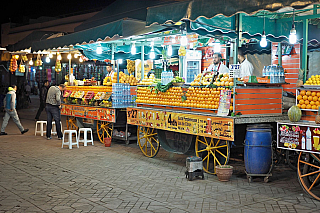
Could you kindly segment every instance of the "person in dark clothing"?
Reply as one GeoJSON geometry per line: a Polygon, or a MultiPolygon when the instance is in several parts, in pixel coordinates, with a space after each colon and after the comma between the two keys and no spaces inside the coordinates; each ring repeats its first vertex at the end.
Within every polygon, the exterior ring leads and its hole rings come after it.
{"type": "Polygon", "coordinates": [[[51,138],[52,121],[52,117],[55,121],[58,138],[60,140],[61,140],[63,136],[62,134],[60,122],[60,118],[61,114],[60,115],[61,103],[61,94],[65,89],[65,85],[63,84],[58,85],[60,86],[51,86],[48,91],[47,94],[46,102],[47,122],[47,126],[46,135],[48,140],[52,139],[51,138]]]}
{"type": "Polygon", "coordinates": [[[39,120],[40,115],[43,110],[45,109],[46,105],[47,92],[49,88],[49,81],[47,80],[45,80],[43,85],[40,90],[40,105],[36,115],[35,118],[36,121],[39,120]]]}

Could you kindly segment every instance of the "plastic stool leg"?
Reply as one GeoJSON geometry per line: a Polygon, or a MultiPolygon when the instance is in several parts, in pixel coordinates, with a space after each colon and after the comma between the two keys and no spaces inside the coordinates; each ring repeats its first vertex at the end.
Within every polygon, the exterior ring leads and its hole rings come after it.
{"type": "Polygon", "coordinates": [[[70,132],[69,135],[69,149],[72,149],[72,132],[70,132]]]}
{"type": "Polygon", "coordinates": [[[87,146],[87,131],[84,131],[84,146],[87,146]]]}
{"type": "Polygon", "coordinates": [[[74,134],[76,134],[76,138],[77,148],[79,148],[79,142],[77,132],[74,134]]]}
{"type": "Polygon", "coordinates": [[[92,145],[94,145],[93,141],[93,137],[92,130],[89,132],[91,133],[91,137],[92,145]]]}

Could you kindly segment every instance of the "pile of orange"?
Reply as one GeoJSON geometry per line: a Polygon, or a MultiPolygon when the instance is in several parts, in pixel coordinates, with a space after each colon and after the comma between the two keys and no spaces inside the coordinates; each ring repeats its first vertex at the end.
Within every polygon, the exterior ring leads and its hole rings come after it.
{"type": "Polygon", "coordinates": [[[309,91],[301,90],[299,95],[297,97],[297,106],[302,109],[310,109],[317,110],[320,106],[320,91],[309,91]]]}
{"type": "MultiPolygon", "coordinates": [[[[190,88],[173,87],[169,88],[166,92],[160,92],[156,93],[155,89],[151,89],[147,87],[138,87],[137,92],[137,98],[136,103],[154,104],[161,105],[175,106],[184,107],[196,108],[213,109],[218,109],[219,105],[220,94],[220,90],[224,89],[223,87],[213,88],[208,88],[188,87],[190,88]],[[186,100],[183,99],[182,96],[186,96],[186,100]]],[[[232,107],[233,100],[232,98],[231,103],[230,110],[233,110],[233,105],[232,107]]]]}
{"type": "MultiPolygon", "coordinates": [[[[119,75],[119,83],[128,83],[132,86],[136,86],[138,81],[137,80],[133,75],[130,75],[130,76],[122,72],[120,72],[119,75]]],[[[115,72],[113,76],[113,78],[111,82],[113,83],[117,83],[117,73],[115,72]]]]}

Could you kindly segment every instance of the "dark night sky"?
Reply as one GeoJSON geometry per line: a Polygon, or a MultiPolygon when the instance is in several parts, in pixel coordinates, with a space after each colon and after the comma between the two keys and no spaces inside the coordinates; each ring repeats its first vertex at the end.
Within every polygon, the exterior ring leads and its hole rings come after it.
{"type": "Polygon", "coordinates": [[[11,22],[18,23],[23,23],[23,17],[27,17],[36,19],[41,16],[49,16],[53,17],[80,12],[85,12],[97,8],[102,8],[115,1],[116,0],[76,0],[78,1],[70,0],[58,0],[54,1],[50,0],[44,1],[25,1],[21,2],[12,0],[7,0],[2,3],[2,6],[0,16],[0,20],[1,24],[9,22],[9,18],[11,18],[11,22]]]}

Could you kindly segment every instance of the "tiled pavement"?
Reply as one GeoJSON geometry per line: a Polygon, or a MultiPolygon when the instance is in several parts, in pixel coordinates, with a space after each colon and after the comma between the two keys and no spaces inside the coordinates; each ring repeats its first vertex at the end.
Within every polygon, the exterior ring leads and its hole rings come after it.
{"type": "Polygon", "coordinates": [[[233,160],[229,163],[235,166],[234,174],[230,181],[225,183],[219,182],[216,176],[206,175],[204,180],[188,181],[184,176],[186,155],[178,155],[161,150],[157,156],[151,159],[144,157],[134,142],[128,146],[123,143],[113,143],[111,147],[104,147],[100,142],[96,141],[94,146],[75,148],[71,150],[67,149],[61,149],[61,141],[54,139],[48,141],[43,137],[34,135],[34,123],[33,119],[36,109],[31,108],[19,111],[22,123],[26,127],[31,129],[26,135],[21,135],[11,120],[7,130],[9,136],[0,136],[0,212],[130,212],[134,213],[153,212],[163,213],[168,212],[196,212],[245,212],[249,213],[264,212],[320,212],[320,202],[309,198],[303,191],[297,180],[296,173],[285,165],[281,165],[275,169],[269,183],[264,183],[261,177],[249,184],[243,171],[244,167],[242,161],[233,160]]]}

